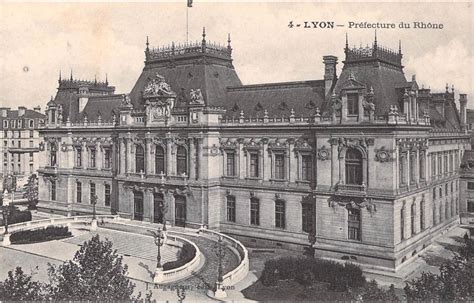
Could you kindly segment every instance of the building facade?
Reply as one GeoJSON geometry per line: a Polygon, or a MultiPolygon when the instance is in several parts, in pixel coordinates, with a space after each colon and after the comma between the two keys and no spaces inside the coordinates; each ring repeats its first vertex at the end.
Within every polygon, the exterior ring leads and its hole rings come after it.
{"type": "Polygon", "coordinates": [[[38,129],[40,124],[44,123],[45,115],[41,113],[41,107],[36,107],[32,110],[20,106],[16,111],[9,108],[2,107],[0,110],[0,124],[2,128],[0,135],[1,144],[0,149],[0,161],[2,164],[0,170],[0,177],[2,181],[9,176],[16,178],[18,187],[27,181],[28,176],[36,172],[39,166],[39,149],[40,139],[38,129]]]}
{"type": "Polygon", "coordinates": [[[419,87],[414,76],[408,82],[403,72],[401,48],[396,52],[380,46],[376,39],[370,48],[351,48],[346,44],[342,70],[337,72],[338,57],[323,56],[324,78],[320,80],[250,85],[243,86],[233,65],[230,36],[227,47],[209,43],[204,32],[201,43],[153,49],[146,43],[144,68],[130,94],[119,95],[107,84],[94,81],[59,80],[58,94],[48,105],[48,119],[42,131],[45,152],[40,171],[40,207],[51,211],[76,214],[91,211],[91,197],[98,196],[98,212],[115,213],[134,220],[169,223],[178,226],[207,226],[235,236],[250,245],[301,249],[312,244],[319,256],[337,259],[350,259],[370,266],[395,270],[408,263],[442,231],[459,222],[459,166],[465,149],[470,147],[466,127],[466,95],[460,95],[460,110],[456,106],[454,90],[435,93],[419,87]]]}

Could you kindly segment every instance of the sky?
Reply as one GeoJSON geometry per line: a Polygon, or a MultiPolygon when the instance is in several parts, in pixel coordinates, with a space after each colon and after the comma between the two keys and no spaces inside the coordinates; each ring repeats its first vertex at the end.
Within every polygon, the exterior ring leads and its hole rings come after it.
{"type": "Polygon", "coordinates": [[[322,79],[324,71],[322,55],[334,55],[339,58],[338,73],[342,67],[346,32],[351,46],[370,45],[374,39],[374,29],[360,28],[349,28],[349,22],[395,23],[396,29],[377,29],[378,44],[397,50],[401,39],[405,75],[409,81],[414,73],[419,84],[438,92],[444,91],[446,84],[455,88],[456,93],[468,93],[469,108],[474,108],[474,9],[471,3],[307,3],[231,3],[194,1],[192,8],[186,9],[186,0],[169,3],[148,2],[144,3],[107,2],[103,3],[38,3],[0,2],[0,106],[15,108],[19,106],[31,107],[39,105],[44,109],[51,96],[56,94],[58,75],[61,70],[63,77],[69,77],[71,69],[75,78],[89,80],[104,80],[107,73],[109,84],[116,86],[116,93],[129,93],[143,69],[145,42],[148,35],[151,47],[186,42],[186,14],[188,13],[189,41],[201,40],[202,27],[206,27],[207,40],[226,45],[227,33],[231,34],[234,64],[241,81],[246,84],[322,79]],[[332,29],[287,27],[290,21],[301,24],[305,21],[326,21],[341,25],[332,29]],[[414,29],[413,22],[443,24],[443,29],[414,29]],[[412,25],[409,29],[398,29],[400,21],[412,25]]]}

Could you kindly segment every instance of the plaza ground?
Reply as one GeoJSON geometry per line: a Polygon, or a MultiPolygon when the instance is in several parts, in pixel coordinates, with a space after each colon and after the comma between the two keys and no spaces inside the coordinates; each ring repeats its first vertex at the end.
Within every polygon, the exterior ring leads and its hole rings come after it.
{"type": "MultiPolygon", "coordinates": [[[[116,224],[108,223],[102,224],[96,232],[90,232],[86,227],[73,230],[73,237],[65,239],[33,244],[12,245],[8,247],[0,247],[0,280],[5,280],[8,270],[12,270],[17,266],[21,266],[26,273],[32,273],[35,280],[42,281],[48,281],[47,271],[48,263],[56,265],[73,258],[74,254],[82,243],[98,233],[101,238],[109,238],[113,243],[114,247],[123,258],[128,267],[129,276],[136,284],[136,293],[141,292],[143,297],[148,291],[152,290],[153,298],[160,301],[165,300],[174,301],[178,300],[176,288],[185,288],[185,300],[198,301],[207,301],[211,300],[207,295],[208,290],[212,289],[217,279],[217,258],[213,250],[216,243],[208,238],[196,235],[195,230],[178,229],[184,237],[194,242],[200,249],[204,257],[200,265],[201,269],[198,273],[184,280],[163,286],[156,286],[152,283],[154,270],[156,265],[156,246],[147,231],[154,225],[130,221],[130,224],[116,224]]],[[[295,256],[295,252],[281,249],[265,250],[249,248],[250,270],[246,277],[227,292],[229,300],[309,300],[316,297],[320,300],[327,300],[338,294],[326,291],[324,285],[315,285],[309,289],[301,286],[284,283],[278,287],[264,287],[258,280],[266,260],[286,256],[295,256]]],[[[398,273],[399,277],[369,273],[365,274],[368,279],[376,279],[380,285],[387,287],[393,283],[400,295],[404,286],[403,280],[409,279],[419,276],[423,272],[439,273],[439,265],[451,258],[465,231],[463,228],[455,227],[436,239],[433,244],[421,252],[418,258],[398,273]]],[[[229,272],[238,265],[238,257],[227,248],[223,263],[224,273],[229,272]]],[[[164,251],[163,262],[175,260],[178,252],[177,248],[171,248],[164,251]]],[[[50,217],[50,214],[34,214],[34,219],[50,217]]]]}

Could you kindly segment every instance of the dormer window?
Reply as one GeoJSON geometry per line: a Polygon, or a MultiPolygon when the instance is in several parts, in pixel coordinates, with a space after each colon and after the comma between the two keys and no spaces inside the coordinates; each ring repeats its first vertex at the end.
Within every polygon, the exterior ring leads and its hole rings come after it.
{"type": "Polygon", "coordinates": [[[347,97],[347,114],[350,115],[358,115],[359,113],[359,103],[358,105],[359,98],[358,94],[348,94],[347,97]]]}

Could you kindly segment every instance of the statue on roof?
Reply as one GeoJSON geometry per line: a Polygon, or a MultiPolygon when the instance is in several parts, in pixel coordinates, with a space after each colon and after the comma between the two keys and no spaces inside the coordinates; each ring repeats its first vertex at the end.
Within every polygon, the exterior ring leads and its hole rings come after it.
{"type": "Polygon", "coordinates": [[[131,102],[131,100],[128,94],[124,94],[123,97],[123,99],[121,101],[121,107],[132,107],[131,102]]]}
{"type": "Polygon", "coordinates": [[[167,83],[165,82],[165,78],[157,73],[154,78],[149,78],[148,82],[145,87],[143,93],[144,96],[166,96],[174,94],[175,93],[171,90],[171,86],[167,83]]]}
{"type": "Polygon", "coordinates": [[[193,104],[204,105],[204,98],[200,89],[191,89],[190,94],[190,104],[193,104]]]}
{"type": "Polygon", "coordinates": [[[368,111],[369,113],[375,111],[375,100],[374,91],[372,87],[371,86],[370,92],[365,95],[363,100],[362,103],[364,110],[368,111]]]}

